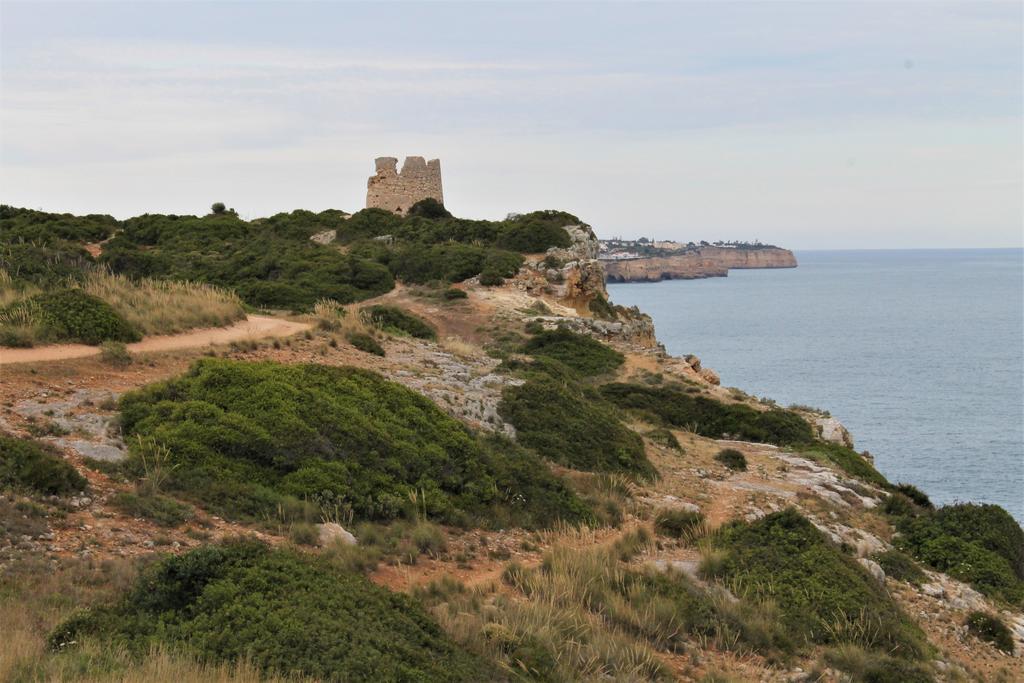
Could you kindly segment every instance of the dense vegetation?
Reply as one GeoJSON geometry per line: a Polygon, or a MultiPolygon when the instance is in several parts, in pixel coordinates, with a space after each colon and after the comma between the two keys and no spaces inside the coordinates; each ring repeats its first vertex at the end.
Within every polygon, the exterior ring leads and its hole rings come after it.
{"type": "Polygon", "coordinates": [[[864,647],[915,659],[925,654],[924,636],[888,596],[882,586],[828,540],[826,536],[793,508],[764,517],[752,523],[734,522],[722,528],[714,543],[727,554],[704,568],[708,573],[726,581],[737,594],[776,602],[787,632],[807,644],[834,644],[851,642],[864,647]]]}
{"type": "Polygon", "coordinates": [[[887,502],[887,510],[894,515],[895,526],[900,533],[896,541],[899,546],[927,566],[970,584],[982,593],[1019,605],[1024,604],[1024,531],[1004,509],[996,505],[958,504],[933,509],[919,506],[897,492],[887,502]]]}
{"type": "Polygon", "coordinates": [[[523,385],[505,387],[498,409],[500,415],[516,428],[519,443],[535,450],[544,457],[567,467],[588,471],[620,471],[652,478],[657,473],[646,457],[642,439],[622,422],[617,409],[603,400],[596,390],[581,383],[579,374],[556,360],[540,359],[520,370],[526,380],[523,385]]]}
{"type": "Polygon", "coordinates": [[[362,310],[371,323],[387,332],[403,334],[422,339],[435,340],[437,336],[436,330],[420,318],[396,306],[384,305],[373,305],[362,310]]]}
{"type": "Polygon", "coordinates": [[[592,376],[612,372],[624,362],[624,355],[600,342],[586,335],[579,334],[563,328],[539,332],[527,341],[522,348],[522,352],[537,357],[552,358],[568,366],[583,376],[592,376]]]}
{"type": "Polygon", "coordinates": [[[104,215],[74,216],[70,214],[56,214],[0,205],[0,271],[4,271],[17,286],[35,285],[43,288],[60,284],[70,277],[77,277],[83,267],[92,263],[93,259],[83,247],[83,243],[93,243],[106,239],[116,230],[118,223],[113,217],[104,215]]]}
{"type": "Polygon", "coordinates": [[[173,645],[211,661],[234,661],[247,658],[264,670],[277,673],[306,675],[328,680],[463,681],[492,680],[496,673],[489,664],[455,646],[412,598],[374,585],[361,575],[333,568],[325,559],[310,559],[290,550],[274,550],[253,541],[239,541],[221,546],[206,546],[183,555],[170,557],[147,569],[119,602],[80,613],[57,628],[49,639],[53,649],[69,649],[86,635],[123,645],[139,656],[146,656],[154,646],[173,645]]]}
{"type": "Polygon", "coordinates": [[[87,487],[87,481],[76,470],[45,444],[0,434],[0,486],[7,488],[22,489],[45,495],[67,495],[84,491],[87,487]]]}
{"type": "Polygon", "coordinates": [[[54,214],[0,206],[0,269],[17,284],[48,288],[78,277],[95,262],[82,245],[106,240],[100,261],[116,273],[136,279],[142,277],[214,284],[232,290],[250,305],[308,311],[318,299],[331,299],[346,304],[389,292],[396,277],[410,283],[456,282],[478,275],[492,285],[514,275],[524,261],[521,254],[568,246],[571,240],[562,226],[581,223],[577,217],[562,212],[540,211],[493,222],[453,218],[439,203],[421,203],[404,218],[379,209],[367,209],[350,216],[334,209],[316,213],[300,210],[246,222],[219,203],[206,217],[144,214],[121,222],[109,216],[54,214]],[[348,252],[309,241],[313,234],[333,230],[348,252]]]}
{"type": "Polygon", "coordinates": [[[688,429],[698,434],[711,438],[731,437],[744,440],[783,445],[810,443],[815,439],[810,425],[797,414],[791,411],[779,409],[760,411],[745,405],[724,403],[707,397],[691,395],[679,386],[662,386],[656,387],[612,382],[601,387],[601,396],[621,408],[635,411],[654,421],[678,428],[688,429]]]}
{"type": "Polygon", "coordinates": [[[143,215],[123,222],[123,230],[106,244],[101,260],[115,271],[133,277],[148,277],[206,282],[232,289],[246,302],[261,307],[309,310],[318,299],[332,299],[341,303],[349,303],[384,293],[393,287],[393,279],[386,267],[368,259],[340,252],[309,241],[309,236],[321,230],[336,229],[345,221],[338,211],[320,212],[296,211],[246,223],[232,213],[213,214],[203,217],[164,215],[143,215]]]}
{"type": "Polygon", "coordinates": [[[273,514],[285,499],[307,499],[352,510],[359,518],[390,519],[417,509],[445,522],[503,526],[542,526],[560,519],[573,523],[589,517],[584,507],[535,455],[499,437],[479,438],[423,396],[368,371],[346,367],[252,363],[208,359],[197,362],[186,375],[125,395],[121,401],[123,430],[169,450],[171,470],[167,486],[235,518],[273,514]]]}
{"type": "Polygon", "coordinates": [[[106,302],[79,289],[58,289],[14,303],[0,311],[0,344],[15,346],[30,345],[36,341],[59,342],[74,342],[95,345],[105,341],[133,342],[141,338],[140,332],[106,302]],[[24,336],[19,336],[15,331],[20,327],[31,328],[24,336]]]}

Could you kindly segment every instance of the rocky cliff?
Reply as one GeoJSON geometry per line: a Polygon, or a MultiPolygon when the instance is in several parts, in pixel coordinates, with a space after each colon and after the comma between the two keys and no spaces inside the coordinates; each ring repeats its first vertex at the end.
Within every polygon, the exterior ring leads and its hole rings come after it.
{"type": "Polygon", "coordinates": [[[790,268],[798,266],[792,251],[773,247],[754,249],[745,249],[714,247],[703,247],[696,250],[668,256],[603,261],[608,282],[650,282],[673,279],[691,279],[727,276],[729,269],[790,268]]]}

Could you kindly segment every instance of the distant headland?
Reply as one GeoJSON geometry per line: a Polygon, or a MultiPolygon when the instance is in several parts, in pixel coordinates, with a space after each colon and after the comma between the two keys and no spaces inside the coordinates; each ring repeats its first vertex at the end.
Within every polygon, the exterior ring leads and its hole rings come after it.
{"type": "Polygon", "coordinates": [[[727,276],[730,269],[791,268],[797,267],[796,258],[790,250],[757,242],[698,242],[652,241],[642,238],[638,240],[623,240],[619,239],[601,240],[599,258],[604,267],[607,281],[612,283],[635,282],[653,282],[676,279],[694,279],[727,276]]]}

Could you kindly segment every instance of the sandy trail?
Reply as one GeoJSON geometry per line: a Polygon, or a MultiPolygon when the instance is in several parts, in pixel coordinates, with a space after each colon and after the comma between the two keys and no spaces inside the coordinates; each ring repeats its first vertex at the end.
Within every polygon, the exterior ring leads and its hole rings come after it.
{"type": "MultiPolygon", "coordinates": [[[[249,315],[247,319],[226,327],[200,329],[174,335],[165,335],[148,337],[139,342],[126,345],[130,352],[137,353],[166,351],[228,343],[235,341],[273,337],[285,337],[310,328],[309,324],[265,316],[249,315]]],[[[0,348],[0,366],[20,363],[54,361],[92,356],[100,353],[99,347],[77,344],[63,344],[21,349],[0,348]]]]}

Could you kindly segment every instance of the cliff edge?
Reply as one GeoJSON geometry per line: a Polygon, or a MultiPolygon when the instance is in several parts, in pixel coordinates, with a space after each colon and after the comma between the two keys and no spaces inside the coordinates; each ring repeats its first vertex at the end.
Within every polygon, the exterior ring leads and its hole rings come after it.
{"type": "Polygon", "coordinates": [[[790,250],[774,247],[740,249],[736,248],[708,246],[678,254],[602,261],[608,282],[651,282],[676,279],[692,279],[727,276],[729,269],[788,268],[797,267],[796,258],[790,250]]]}

